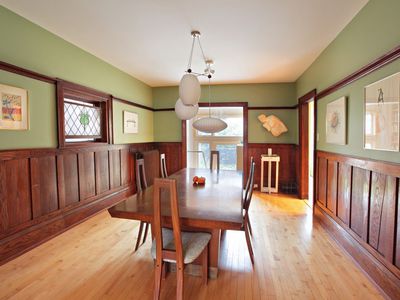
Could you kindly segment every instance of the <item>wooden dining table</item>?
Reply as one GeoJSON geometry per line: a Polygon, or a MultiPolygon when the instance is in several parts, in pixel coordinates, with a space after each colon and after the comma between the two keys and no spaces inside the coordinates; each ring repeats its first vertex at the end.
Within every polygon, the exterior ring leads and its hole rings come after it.
{"type": "MultiPolygon", "coordinates": [[[[238,171],[198,169],[185,168],[168,177],[175,178],[177,182],[177,193],[179,204],[179,210],[181,225],[183,230],[208,232],[212,235],[209,248],[209,256],[210,278],[216,278],[218,273],[218,265],[221,230],[240,230],[242,226],[242,173],[238,171]],[[206,178],[206,185],[197,185],[193,184],[193,176],[202,176],[206,178]]],[[[151,223],[153,218],[153,188],[151,186],[141,192],[134,195],[110,208],[109,212],[112,217],[144,221],[151,223]]],[[[162,213],[162,218],[163,226],[167,227],[171,227],[171,219],[169,198],[167,193],[161,193],[162,213]]],[[[200,272],[199,266],[197,266],[195,261],[193,265],[188,268],[189,272],[195,274],[200,272]]]]}

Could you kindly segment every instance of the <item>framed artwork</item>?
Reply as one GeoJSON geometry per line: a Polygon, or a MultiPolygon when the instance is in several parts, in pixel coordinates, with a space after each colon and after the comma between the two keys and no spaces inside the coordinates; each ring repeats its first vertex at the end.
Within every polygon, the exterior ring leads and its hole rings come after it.
{"type": "Polygon", "coordinates": [[[28,101],[27,90],[19,88],[6,85],[0,84],[0,130],[29,130],[28,115],[28,101]]]}
{"type": "Polygon", "coordinates": [[[326,110],[326,142],[334,144],[345,145],[346,143],[346,97],[342,97],[338,99],[329,103],[328,104],[326,110]]]}
{"type": "Polygon", "coordinates": [[[133,112],[125,111],[123,111],[123,119],[124,133],[138,133],[138,114],[133,112]]]}
{"type": "Polygon", "coordinates": [[[399,151],[400,137],[399,135],[400,127],[399,119],[400,115],[399,111],[400,107],[400,72],[399,72],[369,85],[365,87],[364,124],[364,148],[367,149],[391,151],[399,151]]]}

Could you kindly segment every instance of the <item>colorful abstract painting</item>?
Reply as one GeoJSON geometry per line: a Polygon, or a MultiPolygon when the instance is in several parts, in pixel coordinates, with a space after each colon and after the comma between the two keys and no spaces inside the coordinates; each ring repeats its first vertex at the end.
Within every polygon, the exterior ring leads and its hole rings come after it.
{"type": "Polygon", "coordinates": [[[28,114],[27,91],[23,89],[5,85],[0,84],[0,129],[17,130],[24,130],[28,129],[28,114]]]}

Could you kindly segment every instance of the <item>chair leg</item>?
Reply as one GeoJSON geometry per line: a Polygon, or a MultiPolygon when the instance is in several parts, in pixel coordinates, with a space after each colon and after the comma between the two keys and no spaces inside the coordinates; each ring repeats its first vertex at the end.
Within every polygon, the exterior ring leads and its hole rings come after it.
{"type": "Polygon", "coordinates": [[[249,232],[251,236],[253,236],[252,229],[250,221],[250,220],[249,216],[247,219],[249,232]]]}
{"type": "Polygon", "coordinates": [[[154,295],[153,299],[156,300],[157,300],[160,298],[161,280],[162,271],[164,263],[165,262],[161,262],[161,265],[155,265],[155,278],[154,295]]]}
{"type": "Polygon", "coordinates": [[[142,243],[143,245],[146,241],[147,236],[149,227],[149,223],[144,223],[146,224],[145,227],[144,235],[142,243]]]}
{"type": "Polygon", "coordinates": [[[137,238],[137,240],[135,248],[135,252],[137,251],[140,245],[140,243],[142,235],[143,230],[144,222],[141,221],[140,223],[139,230],[137,238]]]}
{"type": "Polygon", "coordinates": [[[183,292],[184,280],[184,267],[178,267],[178,264],[176,268],[177,276],[177,291],[176,298],[177,300],[181,300],[185,299],[183,297],[184,290],[183,292]]]}
{"type": "Polygon", "coordinates": [[[208,281],[208,268],[209,270],[208,263],[208,247],[209,249],[208,243],[207,245],[203,251],[202,256],[202,270],[203,284],[207,285],[208,281]]]}
{"type": "Polygon", "coordinates": [[[163,263],[162,272],[162,279],[165,280],[167,275],[169,264],[170,263],[165,262],[163,263]]]}
{"type": "Polygon", "coordinates": [[[245,222],[244,227],[245,234],[246,240],[247,245],[251,261],[251,262],[254,266],[254,255],[251,243],[248,227],[247,222],[245,222]]]}

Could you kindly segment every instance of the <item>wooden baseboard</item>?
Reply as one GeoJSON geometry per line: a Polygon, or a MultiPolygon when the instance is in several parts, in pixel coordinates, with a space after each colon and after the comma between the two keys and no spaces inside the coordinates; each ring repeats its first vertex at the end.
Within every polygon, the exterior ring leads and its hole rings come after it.
{"type": "Polygon", "coordinates": [[[400,279],[370,253],[355,239],[318,205],[317,202],[314,209],[314,216],[335,240],[355,261],[359,266],[376,284],[386,296],[392,299],[400,299],[400,279]]]}

